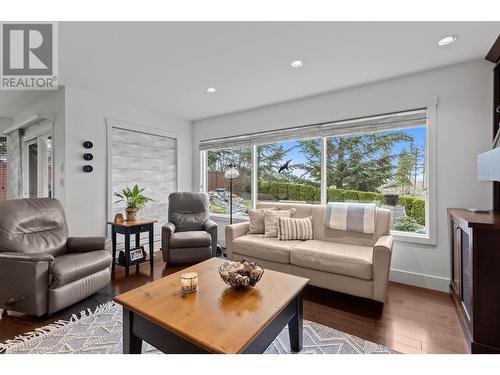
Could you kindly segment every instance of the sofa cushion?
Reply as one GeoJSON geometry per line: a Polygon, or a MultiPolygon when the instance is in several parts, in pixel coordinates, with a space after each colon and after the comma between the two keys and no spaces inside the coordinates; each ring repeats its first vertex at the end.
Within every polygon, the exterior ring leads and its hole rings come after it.
{"type": "Polygon", "coordinates": [[[209,233],[205,231],[187,231],[183,232],[175,232],[170,236],[169,241],[169,247],[174,248],[187,248],[206,247],[211,245],[211,237],[209,233]]]}
{"type": "Polygon", "coordinates": [[[291,252],[290,257],[291,264],[302,267],[322,271],[368,280],[372,280],[372,268],[373,248],[368,246],[363,246],[316,240],[309,240],[296,245],[291,252]]]}
{"type": "Polygon", "coordinates": [[[264,214],[264,225],[265,229],[264,236],[267,238],[278,238],[278,217],[292,217],[296,210],[292,208],[288,210],[266,210],[264,214]]]}
{"type": "Polygon", "coordinates": [[[233,242],[232,248],[234,253],[246,256],[253,258],[257,258],[281,263],[290,264],[290,250],[296,245],[302,243],[302,241],[281,241],[277,238],[267,238],[259,234],[249,234],[236,238],[233,242]]]}
{"type": "MultiPolygon", "coordinates": [[[[268,209],[248,209],[249,223],[249,233],[252,234],[265,234],[264,217],[265,211],[268,209]]],[[[270,207],[271,210],[275,209],[274,207],[270,207]]]]}
{"type": "Polygon", "coordinates": [[[294,240],[313,240],[313,234],[312,221],[311,217],[296,219],[297,218],[278,217],[278,236],[279,240],[283,241],[294,240]]]}
{"type": "Polygon", "coordinates": [[[78,253],[63,255],[55,258],[54,264],[52,270],[52,282],[50,286],[52,288],[57,288],[105,269],[111,265],[112,260],[111,253],[106,250],[99,250],[85,253],[78,253]]]}

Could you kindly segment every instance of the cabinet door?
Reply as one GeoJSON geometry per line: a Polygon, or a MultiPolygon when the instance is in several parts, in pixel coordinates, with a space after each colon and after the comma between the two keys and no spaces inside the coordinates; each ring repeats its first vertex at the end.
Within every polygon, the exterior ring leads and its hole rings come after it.
{"type": "Polygon", "coordinates": [[[461,301],[470,323],[472,320],[473,311],[472,306],[473,301],[472,282],[472,250],[470,238],[470,234],[466,231],[460,229],[461,237],[461,301]]]}
{"type": "Polygon", "coordinates": [[[460,283],[461,275],[461,231],[457,224],[452,220],[451,237],[452,246],[451,273],[451,283],[452,289],[456,296],[459,301],[461,300],[461,287],[460,283]]]}

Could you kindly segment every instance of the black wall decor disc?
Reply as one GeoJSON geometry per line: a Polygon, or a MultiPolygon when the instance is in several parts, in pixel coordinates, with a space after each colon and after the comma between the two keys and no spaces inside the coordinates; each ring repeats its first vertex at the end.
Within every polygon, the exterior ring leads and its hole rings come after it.
{"type": "Polygon", "coordinates": [[[93,159],[93,154],[89,153],[85,153],[83,156],[83,159],[87,161],[89,161],[93,159]]]}
{"type": "Polygon", "coordinates": [[[86,165],[83,167],[83,171],[86,173],[89,173],[93,171],[93,167],[90,165],[86,165]]]}
{"type": "Polygon", "coordinates": [[[93,143],[90,141],[86,141],[83,143],[83,147],[86,149],[91,149],[93,147],[93,143]]]}

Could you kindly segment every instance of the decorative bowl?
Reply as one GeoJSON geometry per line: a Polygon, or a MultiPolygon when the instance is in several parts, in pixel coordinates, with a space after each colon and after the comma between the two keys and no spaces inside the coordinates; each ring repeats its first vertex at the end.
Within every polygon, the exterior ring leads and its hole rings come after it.
{"type": "Polygon", "coordinates": [[[254,287],[261,278],[264,272],[263,267],[253,262],[244,259],[240,262],[227,261],[218,267],[219,274],[224,282],[232,287],[237,288],[254,287]]]}

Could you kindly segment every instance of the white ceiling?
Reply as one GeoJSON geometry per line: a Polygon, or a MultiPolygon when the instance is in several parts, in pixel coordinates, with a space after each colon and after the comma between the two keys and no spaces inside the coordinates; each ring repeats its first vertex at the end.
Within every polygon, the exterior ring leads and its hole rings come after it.
{"type": "MultiPolygon", "coordinates": [[[[81,87],[91,91],[131,100],[143,106],[191,120],[209,117],[312,95],[484,57],[500,32],[500,22],[251,22],[163,22],[159,23],[129,22],[80,23],[64,22],[59,24],[59,64],[60,82],[65,85],[81,87]],[[460,38],[456,43],[446,47],[438,47],[437,41],[448,34],[459,34],[460,38]],[[305,60],[305,67],[293,70],[288,64],[295,59],[305,60]],[[217,94],[207,94],[204,89],[210,86],[217,87],[217,94]]],[[[0,114],[6,108],[1,95],[0,114]]]]}

